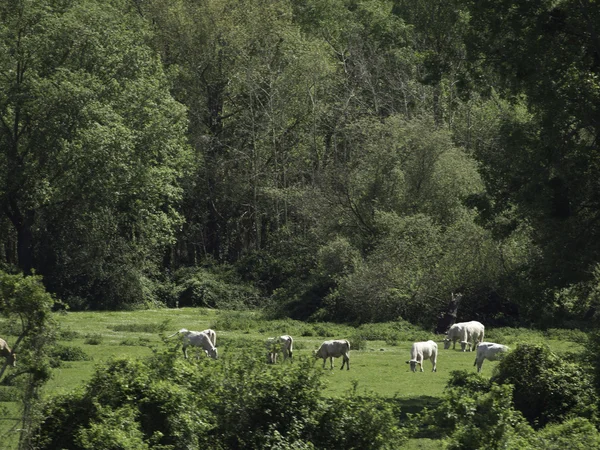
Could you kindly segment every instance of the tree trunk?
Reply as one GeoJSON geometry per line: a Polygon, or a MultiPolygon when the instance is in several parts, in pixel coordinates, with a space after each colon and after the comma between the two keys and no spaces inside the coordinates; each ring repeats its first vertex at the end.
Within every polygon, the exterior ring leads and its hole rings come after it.
{"type": "Polygon", "coordinates": [[[11,195],[3,209],[5,213],[15,228],[17,237],[17,250],[18,266],[25,274],[30,275],[34,266],[33,243],[33,234],[32,230],[34,219],[34,210],[29,210],[24,213],[21,212],[17,203],[11,195]]]}

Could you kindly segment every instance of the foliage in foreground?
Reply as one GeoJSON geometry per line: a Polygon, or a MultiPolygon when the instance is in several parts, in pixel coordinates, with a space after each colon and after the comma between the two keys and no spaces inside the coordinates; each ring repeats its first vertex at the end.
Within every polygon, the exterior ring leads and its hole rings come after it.
{"type": "Polygon", "coordinates": [[[35,435],[39,449],[162,449],[210,448],[217,449],[265,448],[338,448],[347,449],[370,448],[396,448],[404,440],[397,421],[398,413],[389,404],[375,397],[358,397],[355,393],[337,400],[324,399],[321,395],[323,384],[319,371],[308,361],[278,367],[266,366],[263,362],[249,356],[236,359],[185,361],[171,353],[163,353],[142,361],[117,359],[98,369],[93,378],[83,391],[52,399],[44,408],[42,421],[35,435]]]}
{"type": "MultiPolygon", "coordinates": [[[[21,274],[13,275],[0,271],[0,318],[6,318],[7,328],[2,330],[2,336],[11,343],[12,349],[18,356],[17,367],[4,377],[5,368],[4,359],[0,357],[0,378],[4,384],[15,388],[10,401],[18,401],[20,409],[20,448],[28,448],[30,430],[36,414],[34,406],[39,398],[41,388],[51,375],[51,357],[50,350],[56,336],[56,324],[52,317],[51,310],[59,303],[45,290],[40,276],[30,276],[26,277],[21,274]],[[12,336],[18,336],[13,342],[12,336]]],[[[4,412],[1,417],[9,417],[4,412]]]]}
{"type": "Polygon", "coordinates": [[[561,356],[554,353],[546,345],[534,344],[520,344],[502,360],[498,366],[496,374],[491,381],[502,384],[510,384],[514,386],[513,399],[515,408],[521,411],[526,419],[534,426],[543,426],[549,423],[561,422],[572,417],[585,417],[593,420],[597,415],[598,396],[592,388],[593,384],[592,371],[578,361],[582,357],[566,356],[561,356]]]}
{"type": "MultiPolygon", "coordinates": [[[[600,439],[600,433],[591,421],[583,417],[570,417],[561,423],[551,423],[536,432],[527,421],[522,412],[516,409],[513,399],[515,388],[509,384],[498,384],[475,373],[464,371],[454,371],[442,402],[432,410],[427,410],[415,419],[420,429],[444,439],[447,449],[463,450],[472,449],[527,449],[596,448],[600,439]]],[[[537,402],[536,395],[543,396],[544,392],[532,390],[529,400],[537,402]]]]}

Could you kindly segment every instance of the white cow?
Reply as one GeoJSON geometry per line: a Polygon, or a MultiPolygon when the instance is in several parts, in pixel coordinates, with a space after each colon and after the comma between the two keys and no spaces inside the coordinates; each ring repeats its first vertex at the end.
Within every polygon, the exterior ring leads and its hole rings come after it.
{"type": "Polygon", "coordinates": [[[349,371],[349,358],[350,344],[348,340],[344,339],[340,340],[332,340],[323,342],[318,350],[314,354],[315,358],[323,358],[323,368],[325,367],[326,359],[330,357],[330,364],[332,370],[333,368],[333,359],[341,356],[343,357],[343,361],[341,369],[343,370],[345,364],[349,371]]]}
{"type": "Polygon", "coordinates": [[[510,351],[510,348],[504,345],[495,343],[487,342],[480,342],[477,348],[477,353],[475,361],[474,366],[477,366],[477,371],[480,372],[485,359],[492,361],[498,360],[504,357],[507,352],[510,351]]]}
{"type": "Polygon", "coordinates": [[[437,358],[438,348],[437,343],[431,340],[421,342],[417,342],[413,343],[410,353],[411,359],[405,363],[410,364],[411,371],[416,372],[416,368],[417,364],[420,365],[420,371],[423,372],[423,361],[429,359],[432,363],[432,371],[436,373],[437,367],[437,358]]]}
{"type": "Polygon", "coordinates": [[[6,358],[7,364],[16,367],[16,354],[11,350],[6,341],[1,338],[0,339],[0,357],[2,357],[6,358]]]}
{"type": "Polygon", "coordinates": [[[452,343],[454,350],[457,339],[458,341],[462,340],[463,332],[462,323],[455,323],[450,327],[444,340],[444,349],[448,349],[452,343]]]}
{"type": "Polygon", "coordinates": [[[293,353],[293,338],[288,335],[283,335],[281,336],[268,338],[265,344],[267,351],[267,361],[272,364],[275,364],[277,360],[277,356],[280,351],[283,355],[284,361],[289,358],[291,361],[293,353]]]}
{"type": "Polygon", "coordinates": [[[182,335],[183,337],[182,341],[183,345],[182,350],[186,359],[188,358],[187,351],[187,346],[192,346],[202,348],[207,355],[214,359],[218,359],[218,354],[217,349],[214,345],[210,335],[203,331],[202,332],[196,331],[190,331],[184,328],[182,328],[176,333],[168,337],[172,337],[178,335],[182,335]]]}
{"type": "Polygon", "coordinates": [[[460,341],[462,351],[470,351],[476,347],[478,342],[482,342],[484,338],[485,329],[484,325],[476,321],[471,321],[469,322],[465,322],[457,323],[451,326],[444,341],[444,348],[447,350],[452,342],[453,346],[454,350],[457,339],[460,341]]]}
{"type": "Polygon", "coordinates": [[[208,335],[210,340],[215,348],[216,346],[216,333],[214,330],[210,329],[207,329],[202,331],[202,333],[204,333],[208,335]]]}

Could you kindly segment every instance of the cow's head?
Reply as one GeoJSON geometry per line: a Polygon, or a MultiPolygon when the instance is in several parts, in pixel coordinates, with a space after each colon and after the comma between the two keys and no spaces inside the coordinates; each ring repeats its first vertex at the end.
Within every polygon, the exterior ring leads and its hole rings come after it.
{"type": "Polygon", "coordinates": [[[413,359],[405,362],[410,365],[410,369],[412,372],[416,372],[416,366],[418,362],[417,360],[413,359]]]}
{"type": "Polygon", "coordinates": [[[212,349],[207,352],[210,357],[216,360],[218,359],[218,352],[216,347],[213,347],[212,349]]]}
{"type": "Polygon", "coordinates": [[[445,340],[444,338],[444,349],[449,349],[452,341],[450,339],[446,338],[445,340]]]}

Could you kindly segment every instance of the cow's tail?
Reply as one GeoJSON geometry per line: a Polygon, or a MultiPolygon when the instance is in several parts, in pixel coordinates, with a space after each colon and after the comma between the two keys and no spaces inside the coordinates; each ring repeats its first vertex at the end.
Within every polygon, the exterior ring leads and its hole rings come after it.
{"type": "Polygon", "coordinates": [[[181,329],[175,333],[167,337],[169,338],[173,337],[181,333],[185,333],[189,331],[188,330],[184,328],[181,329]]]}

